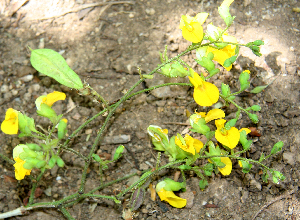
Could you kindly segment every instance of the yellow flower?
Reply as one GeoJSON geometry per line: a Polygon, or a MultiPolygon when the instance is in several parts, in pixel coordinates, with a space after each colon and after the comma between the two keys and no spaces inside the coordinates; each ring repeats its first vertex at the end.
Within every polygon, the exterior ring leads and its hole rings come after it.
{"type": "Polygon", "coordinates": [[[203,27],[201,26],[205,21],[208,16],[208,13],[199,13],[194,17],[192,17],[188,15],[184,15],[181,17],[180,26],[179,28],[183,31],[182,32],[183,38],[194,43],[198,43],[202,41],[203,37],[203,27]]]}
{"type": "Polygon", "coordinates": [[[234,0],[224,0],[222,4],[220,5],[222,6],[220,7],[225,6],[229,7],[234,0]]]}
{"type": "Polygon", "coordinates": [[[212,109],[214,110],[210,110],[207,114],[207,116],[205,112],[198,112],[200,113],[195,112],[197,115],[205,119],[206,124],[207,123],[211,121],[217,119],[226,117],[225,116],[225,112],[220,109],[212,109]]]}
{"type": "MultiPolygon", "coordinates": [[[[214,60],[223,66],[226,59],[227,59],[235,55],[235,51],[236,47],[235,45],[228,44],[228,45],[221,49],[211,48],[213,47],[208,47],[206,53],[207,54],[211,51],[214,55],[213,61],[214,60]]],[[[238,43],[235,37],[224,34],[221,39],[221,41],[226,42],[238,43]]],[[[224,67],[227,71],[231,70],[232,66],[231,64],[229,67],[224,67]]]]}
{"type": "Polygon", "coordinates": [[[51,107],[55,102],[61,100],[65,100],[66,96],[65,93],[60,92],[56,91],[55,91],[51,93],[50,93],[45,97],[42,99],[42,103],[46,104],[51,107]]]}
{"type": "Polygon", "coordinates": [[[187,200],[179,197],[174,194],[173,191],[166,191],[166,190],[162,188],[159,192],[157,192],[161,200],[164,201],[168,202],[171,206],[178,208],[184,208],[182,207],[186,206],[187,200]]]}
{"type": "Polygon", "coordinates": [[[13,108],[9,108],[6,112],[5,119],[2,123],[1,126],[1,130],[6,134],[17,134],[18,132],[18,111],[14,110],[13,108]]]}
{"type": "Polygon", "coordinates": [[[192,73],[192,77],[189,76],[190,82],[193,84],[194,88],[194,92],[193,96],[196,103],[201,106],[210,106],[217,102],[219,98],[219,91],[217,87],[213,84],[205,81],[194,71],[191,68],[190,71],[192,73]]]}
{"type": "Polygon", "coordinates": [[[17,162],[14,164],[15,170],[15,178],[18,180],[20,180],[24,179],[25,175],[30,175],[31,170],[26,169],[22,166],[25,164],[25,161],[22,160],[18,157],[17,157],[13,159],[17,162]]]}
{"type": "Polygon", "coordinates": [[[226,121],[225,119],[218,119],[220,120],[216,120],[215,122],[217,129],[215,133],[215,138],[221,143],[231,149],[235,148],[237,145],[239,141],[240,137],[240,133],[238,129],[234,127],[231,127],[230,130],[226,130],[224,127],[224,125],[226,121]]]}
{"type": "Polygon", "coordinates": [[[225,176],[230,174],[232,169],[232,163],[230,159],[231,158],[225,157],[221,157],[221,162],[225,164],[225,167],[222,168],[218,168],[219,171],[225,176]]]}
{"type": "MultiPolygon", "coordinates": [[[[196,154],[194,153],[199,153],[201,148],[203,148],[203,143],[200,141],[191,137],[190,135],[186,135],[183,140],[180,140],[180,137],[179,139],[177,135],[175,138],[175,144],[181,148],[181,149],[194,155],[196,154]]],[[[180,135],[181,139],[183,138],[180,135]]]]}
{"type": "Polygon", "coordinates": [[[50,107],[56,102],[60,100],[65,100],[66,96],[65,93],[60,92],[56,91],[55,91],[51,93],[50,93],[46,96],[41,96],[37,98],[35,104],[36,102],[37,109],[40,110],[40,108],[41,104],[45,104],[49,106],[50,107]]]}

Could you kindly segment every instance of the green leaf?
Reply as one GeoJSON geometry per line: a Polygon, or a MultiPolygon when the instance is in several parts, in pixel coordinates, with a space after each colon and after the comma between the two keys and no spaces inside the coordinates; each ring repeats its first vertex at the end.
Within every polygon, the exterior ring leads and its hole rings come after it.
{"type": "Polygon", "coordinates": [[[182,170],[189,170],[193,167],[186,165],[180,165],[178,168],[182,170]]]}
{"type": "Polygon", "coordinates": [[[201,190],[202,188],[202,190],[206,188],[207,185],[208,187],[208,183],[207,180],[204,179],[199,181],[199,186],[201,190]]]}
{"type": "Polygon", "coordinates": [[[237,55],[235,55],[225,60],[223,66],[225,67],[229,67],[236,61],[237,57],[237,55]]]}
{"type": "Polygon", "coordinates": [[[267,89],[268,85],[264,86],[258,86],[251,90],[250,93],[252,93],[256,94],[262,92],[266,87],[267,89]]]}
{"type": "Polygon", "coordinates": [[[261,40],[257,40],[252,43],[257,46],[264,45],[264,41],[261,40]]]}
{"type": "Polygon", "coordinates": [[[56,162],[59,167],[63,167],[65,163],[64,162],[59,156],[56,156],[56,162]]]}
{"type": "Polygon", "coordinates": [[[252,164],[250,164],[246,161],[240,160],[240,161],[242,164],[242,172],[244,173],[248,173],[250,170],[252,166],[252,164]]]}
{"type": "Polygon", "coordinates": [[[280,141],[276,143],[273,147],[270,154],[272,155],[277,153],[282,150],[282,148],[284,144],[282,141],[280,141]]]}
{"type": "Polygon", "coordinates": [[[262,162],[265,158],[265,157],[264,153],[262,153],[260,158],[259,161],[260,162],[262,162]]]}
{"type": "Polygon", "coordinates": [[[84,88],[81,80],[77,74],[69,67],[65,60],[60,54],[53,50],[49,49],[37,49],[35,50],[31,50],[31,55],[30,60],[33,67],[38,71],[48,76],[53,78],[60,83],[70,88],[80,89],[84,88]]]}
{"type": "Polygon", "coordinates": [[[235,118],[230,120],[225,124],[225,129],[228,130],[229,130],[233,127],[234,127],[237,122],[237,119],[235,118]]]}
{"type": "Polygon", "coordinates": [[[153,79],[154,75],[150,75],[144,74],[141,76],[146,79],[153,79]]]}
{"type": "Polygon", "coordinates": [[[262,180],[266,183],[268,183],[268,180],[269,176],[267,172],[268,171],[264,171],[263,175],[262,176],[262,180]]]}
{"type": "Polygon", "coordinates": [[[100,155],[94,154],[92,156],[95,161],[98,162],[102,162],[101,158],[98,156],[100,155]]]}
{"type": "Polygon", "coordinates": [[[273,182],[276,184],[280,181],[278,179],[274,174],[272,177],[273,182]]]}

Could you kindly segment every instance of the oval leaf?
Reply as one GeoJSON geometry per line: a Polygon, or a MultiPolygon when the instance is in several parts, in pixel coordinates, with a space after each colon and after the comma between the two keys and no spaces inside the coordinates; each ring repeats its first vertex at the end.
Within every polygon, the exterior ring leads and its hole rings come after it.
{"type": "Polygon", "coordinates": [[[84,87],[81,80],[77,74],[69,67],[65,60],[60,54],[53,50],[49,49],[37,49],[35,50],[31,50],[31,55],[30,60],[33,67],[38,71],[50,77],[51,77],[60,83],[70,88],[80,89],[84,87]]]}

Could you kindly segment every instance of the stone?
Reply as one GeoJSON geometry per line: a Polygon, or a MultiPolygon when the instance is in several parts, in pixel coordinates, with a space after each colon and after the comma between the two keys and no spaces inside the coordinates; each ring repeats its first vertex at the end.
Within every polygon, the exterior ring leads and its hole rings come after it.
{"type": "Polygon", "coordinates": [[[295,164],[294,154],[290,152],[286,152],[284,153],[283,154],[283,160],[287,162],[288,164],[293,165],[295,164]]]}

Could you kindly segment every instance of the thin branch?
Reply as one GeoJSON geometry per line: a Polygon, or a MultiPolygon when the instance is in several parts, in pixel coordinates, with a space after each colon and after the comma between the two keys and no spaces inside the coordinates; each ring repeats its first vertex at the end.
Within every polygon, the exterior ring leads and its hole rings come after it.
{"type": "Polygon", "coordinates": [[[291,194],[295,193],[296,190],[294,189],[289,191],[288,191],[282,195],[277,197],[273,200],[267,203],[263,206],[260,209],[252,218],[251,220],[255,220],[256,217],[266,208],[277,201],[282,200],[280,199],[290,198],[291,196],[291,194]]]}
{"type": "Polygon", "coordinates": [[[102,2],[86,4],[79,6],[73,9],[68,9],[63,12],[59,14],[47,17],[32,19],[33,20],[46,20],[48,19],[60,17],[70,13],[74,13],[82,10],[85,9],[93,7],[101,6],[106,5],[124,4],[134,4],[134,2],[132,1],[113,1],[111,2],[102,2]]]}

